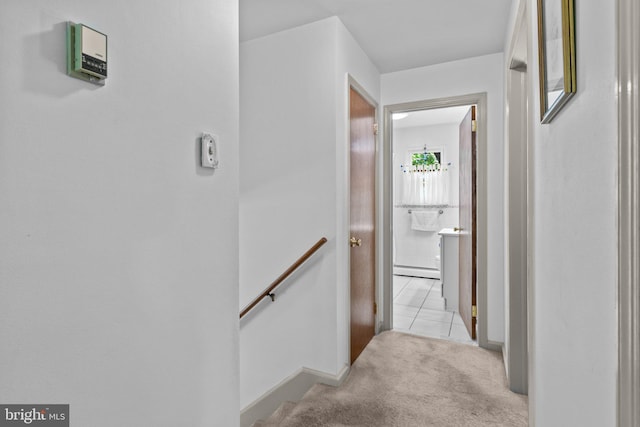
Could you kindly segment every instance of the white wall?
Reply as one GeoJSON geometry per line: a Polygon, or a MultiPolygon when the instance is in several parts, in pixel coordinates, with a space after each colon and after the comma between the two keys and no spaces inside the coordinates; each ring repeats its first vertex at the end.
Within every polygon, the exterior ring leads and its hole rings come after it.
{"type": "Polygon", "coordinates": [[[347,101],[347,71],[373,91],[378,91],[378,73],[337,18],[329,19],[242,43],[241,48],[241,111],[240,288],[240,306],[244,306],[323,235],[330,240],[311,262],[279,291],[274,304],[264,302],[241,322],[241,406],[244,407],[303,366],[336,375],[348,361],[348,273],[346,248],[348,240],[347,194],[344,184],[348,179],[346,156],[348,152],[347,101]]]}
{"type": "Polygon", "coordinates": [[[232,426],[238,424],[238,217],[238,6],[235,0],[192,0],[187,8],[179,4],[147,1],[34,1],[4,0],[0,5],[0,52],[3,64],[0,74],[0,236],[0,401],[7,403],[70,403],[72,426],[232,426]],[[65,24],[67,20],[85,23],[109,34],[109,75],[106,86],[98,87],[66,76],[65,24]],[[197,137],[204,128],[220,134],[221,168],[212,174],[198,167],[197,137]]]}
{"type": "Polygon", "coordinates": [[[411,230],[411,217],[407,208],[399,207],[402,203],[403,187],[403,173],[400,166],[410,164],[410,152],[423,149],[426,144],[428,150],[441,151],[442,155],[441,164],[448,169],[449,207],[435,209],[444,211],[438,218],[438,228],[452,228],[458,226],[459,218],[458,198],[459,174],[458,162],[459,158],[459,124],[450,123],[430,126],[421,126],[393,129],[393,155],[394,203],[393,225],[394,241],[394,264],[422,268],[438,269],[435,257],[440,255],[439,241],[440,237],[437,232],[427,232],[411,230]]]}
{"type": "Polygon", "coordinates": [[[503,51],[506,53],[508,53],[511,47],[511,37],[513,29],[516,23],[518,13],[518,9],[521,2],[527,0],[511,0],[510,5],[510,10],[506,28],[503,51]]]}
{"type": "Polygon", "coordinates": [[[536,1],[528,0],[530,33],[533,42],[529,54],[532,87],[529,94],[534,100],[533,156],[534,168],[534,281],[530,295],[535,308],[530,328],[534,342],[530,349],[533,366],[532,383],[533,387],[531,415],[537,426],[611,426],[616,424],[617,322],[616,301],[617,263],[617,167],[616,42],[615,2],[576,2],[577,93],[549,125],[539,125],[536,1]]]}
{"type": "Polygon", "coordinates": [[[382,106],[403,103],[484,92],[488,93],[488,172],[488,270],[488,339],[499,343],[504,340],[503,249],[503,195],[503,104],[503,54],[499,53],[431,66],[385,74],[381,75],[381,102],[382,106]]]}
{"type": "Polygon", "coordinates": [[[332,22],[325,21],[247,42],[241,44],[241,100],[240,305],[245,306],[323,235],[330,240],[290,288],[278,290],[275,304],[264,302],[241,322],[241,408],[245,406],[285,378],[304,366],[335,374],[336,332],[335,298],[336,290],[335,227],[335,177],[334,36],[332,22]]]}

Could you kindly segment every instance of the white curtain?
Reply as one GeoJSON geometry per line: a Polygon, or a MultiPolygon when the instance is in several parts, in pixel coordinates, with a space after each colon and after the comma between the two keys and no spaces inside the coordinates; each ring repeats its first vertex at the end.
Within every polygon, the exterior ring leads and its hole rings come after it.
{"type": "Polygon", "coordinates": [[[403,172],[402,189],[402,205],[449,205],[449,174],[447,169],[434,169],[432,170],[406,170],[403,172]]]}

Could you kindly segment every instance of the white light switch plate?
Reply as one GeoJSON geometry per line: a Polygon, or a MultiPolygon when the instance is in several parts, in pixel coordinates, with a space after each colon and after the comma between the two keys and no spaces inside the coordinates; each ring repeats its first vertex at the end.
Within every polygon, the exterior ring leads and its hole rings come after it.
{"type": "Polygon", "coordinates": [[[218,138],[217,135],[212,134],[208,133],[203,133],[201,137],[201,163],[202,167],[211,168],[217,168],[219,163],[218,157],[218,153],[217,142],[218,138]]]}

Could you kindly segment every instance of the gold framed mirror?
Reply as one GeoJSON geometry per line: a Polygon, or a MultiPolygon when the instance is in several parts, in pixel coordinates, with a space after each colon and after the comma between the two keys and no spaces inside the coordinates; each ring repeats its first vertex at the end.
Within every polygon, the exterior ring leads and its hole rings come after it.
{"type": "Polygon", "coordinates": [[[540,89],[541,123],[549,123],[576,92],[577,88],[576,75],[575,18],[574,13],[574,0],[538,0],[538,45],[540,89]]]}

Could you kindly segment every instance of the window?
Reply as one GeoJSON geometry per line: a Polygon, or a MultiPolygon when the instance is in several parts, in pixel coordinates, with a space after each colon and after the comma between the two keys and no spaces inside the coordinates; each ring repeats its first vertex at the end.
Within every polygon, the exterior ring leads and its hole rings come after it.
{"type": "Polygon", "coordinates": [[[411,162],[412,166],[422,166],[441,165],[441,152],[437,151],[436,152],[432,151],[426,151],[422,152],[412,153],[411,162]]]}
{"type": "Polygon", "coordinates": [[[443,166],[443,148],[438,146],[432,147],[427,147],[426,145],[422,148],[414,148],[407,151],[408,156],[407,163],[412,167],[418,169],[426,169],[427,166],[443,166]]]}

